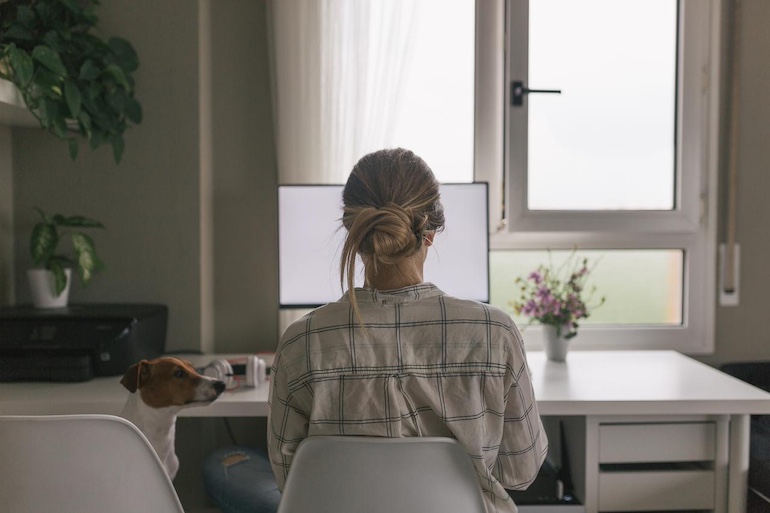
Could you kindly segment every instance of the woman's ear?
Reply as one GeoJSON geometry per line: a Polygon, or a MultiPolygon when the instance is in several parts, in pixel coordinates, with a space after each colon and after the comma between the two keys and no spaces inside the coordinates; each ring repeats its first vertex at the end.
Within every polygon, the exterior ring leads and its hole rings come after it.
{"type": "Polygon", "coordinates": [[[425,232],[423,235],[423,239],[425,247],[426,246],[432,246],[433,244],[434,239],[435,235],[435,231],[431,231],[429,232],[425,232]]]}

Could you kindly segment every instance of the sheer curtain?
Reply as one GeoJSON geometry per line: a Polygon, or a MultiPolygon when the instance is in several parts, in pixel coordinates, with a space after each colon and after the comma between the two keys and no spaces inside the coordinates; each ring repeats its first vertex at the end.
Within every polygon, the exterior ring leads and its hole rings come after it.
{"type": "Polygon", "coordinates": [[[273,83],[273,103],[279,177],[279,183],[343,183],[355,162],[366,153],[392,145],[398,103],[410,62],[410,47],[418,27],[419,3],[411,0],[269,0],[268,5],[273,83]]]}

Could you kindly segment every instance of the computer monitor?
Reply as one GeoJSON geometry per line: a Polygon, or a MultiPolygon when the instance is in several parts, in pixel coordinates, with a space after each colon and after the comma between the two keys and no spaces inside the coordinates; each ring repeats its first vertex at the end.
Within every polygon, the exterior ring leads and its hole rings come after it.
{"type": "MultiPolygon", "coordinates": [[[[281,308],[313,308],[339,299],[344,292],[340,284],[340,257],[346,231],[341,222],[343,185],[282,185],[278,187],[279,225],[279,299],[281,308]]],[[[440,184],[440,193],[445,212],[445,229],[436,235],[433,246],[429,250],[424,270],[424,280],[433,283],[446,293],[453,296],[485,302],[489,302],[489,264],[488,187],[485,182],[458,184],[440,184]]],[[[362,265],[359,258],[355,284],[360,287],[363,283],[362,265]]]]}

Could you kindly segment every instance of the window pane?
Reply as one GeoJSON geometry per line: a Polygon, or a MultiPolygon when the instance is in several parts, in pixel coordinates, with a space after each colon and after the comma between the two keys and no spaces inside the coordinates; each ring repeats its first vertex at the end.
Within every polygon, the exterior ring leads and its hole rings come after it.
{"type": "Polygon", "coordinates": [[[674,208],[675,180],[674,170],[677,0],[582,0],[538,0],[530,2],[529,75],[527,86],[531,89],[560,89],[563,94],[529,94],[528,207],[533,210],[667,210],[674,208]]]}
{"type": "MultiPolygon", "coordinates": [[[[592,270],[586,285],[587,294],[596,286],[594,297],[596,301],[603,296],[607,299],[604,304],[592,312],[589,318],[583,320],[581,324],[642,325],[680,325],[682,321],[682,300],[683,250],[603,250],[599,251],[578,251],[575,255],[576,259],[588,258],[588,265],[592,270]]],[[[490,255],[491,303],[511,313],[519,326],[524,326],[529,322],[527,318],[514,315],[511,303],[520,298],[520,291],[514,280],[518,277],[526,277],[541,264],[557,269],[572,255],[572,251],[520,251],[494,250],[490,255]]]]}
{"type": "Polygon", "coordinates": [[[394,146],[401,146],[412,150],[426,161],[441,182],[473,182],[474,119],[474,88],[475,0],[417,0],[414,37],[411,47],[410,62],[402,95],[398,103],[399,114],[396,124],[394,146]]]}

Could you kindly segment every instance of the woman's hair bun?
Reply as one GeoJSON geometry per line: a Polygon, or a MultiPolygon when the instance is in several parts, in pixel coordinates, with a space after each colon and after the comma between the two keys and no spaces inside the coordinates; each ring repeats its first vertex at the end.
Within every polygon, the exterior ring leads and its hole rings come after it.
{"type": "Polygon", "coordinates": [[[380,263],[387,265],[395,263],[399,259],[415,252],[420,246],[420,235],[415,233],[413,213],[398,205],[391,203],[380,208],[372,207],[363,207],[358,214],[354,227],[360,229],[361,239],[358,249],[361,253],[372,257],[380,263]]]}

